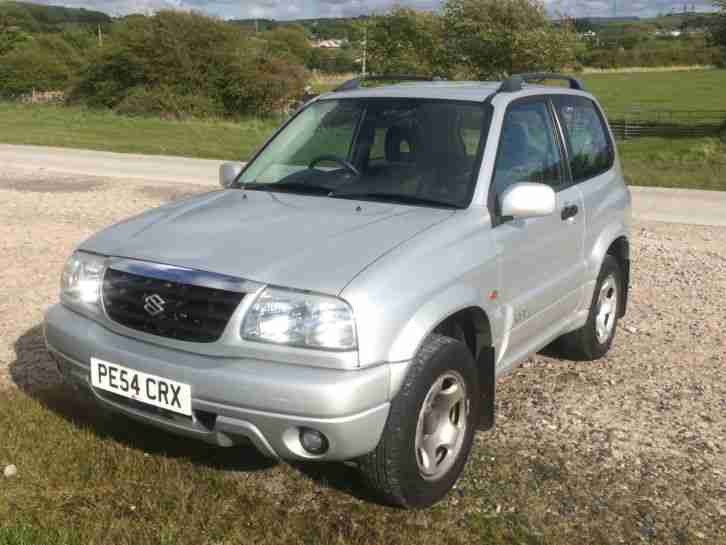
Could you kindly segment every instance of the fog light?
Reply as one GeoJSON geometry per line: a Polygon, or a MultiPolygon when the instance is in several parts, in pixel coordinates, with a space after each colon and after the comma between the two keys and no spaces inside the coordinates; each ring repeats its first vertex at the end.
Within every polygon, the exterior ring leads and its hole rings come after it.
{"type": "Polygon", "coordinates": [[[322,455],[328,450],[329,446],[327,438],[320,432],[316,430],[308,428],[300,428],[300,442],[305,451],[313,455],[322,455]]]}

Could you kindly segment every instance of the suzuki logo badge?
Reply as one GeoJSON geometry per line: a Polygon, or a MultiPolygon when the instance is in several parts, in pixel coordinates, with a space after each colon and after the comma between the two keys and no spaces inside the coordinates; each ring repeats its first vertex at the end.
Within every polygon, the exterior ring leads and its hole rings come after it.
{"type": "Polygon", "coordinates": [[[165,310],[166,301],[158,294],[148,295],[144,300],[145,302],[144,309],[150,316],[155,317],[164,312],[165,310]]]}

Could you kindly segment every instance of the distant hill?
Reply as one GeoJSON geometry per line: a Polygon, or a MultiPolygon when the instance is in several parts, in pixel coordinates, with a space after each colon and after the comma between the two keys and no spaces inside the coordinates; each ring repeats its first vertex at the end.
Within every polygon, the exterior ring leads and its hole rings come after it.
{"type": "Polygon", "coordinates": [[[670,14],[653,17],[586,17],[574,19],[579,32],[594,30],[600,33],[621,33],[634,29],[669,30],[696,31],[706,29],[718,15],[714,13],[693,13],[670,14]]]}
{"type": "MultiPolygon", "coordinates": [[[[575,19],[579,31],[608,28],[613,29],[623,29],[632,25],[653,24],[660,28],[667,29],[682,29],[703,27],[716,14],[706,13],[684,13],[673,15],[669,14],[657,17],[622,16],[618,17],[580,17],[575,19]]],[[[258,31],[263,32],[280,26],[297,25],[304,27],[312,38],[323,40],[349,38],[353,25],[356,21],[365,20],[366,16],[355,18],[306,19],[285,21],[280,21],[265,19],[246,19],[230,20],[229,22],[240,26],[250,32],[258,31]]]]}
{"type": "Polygon", "coordinates": [[[621,23],[632,22],[641,20],[641,18],[636,16],[630,17],[583,17],[580,19],[589,21],[595,24],[600,24],[621,23]]]}
{"type": "Polygon", "coordinates": [[[652,19],[651,21],[662,28],[669,29],[680,29],[685,30],[689,28],[702,28],[710,25],[712,21],[718,17],[718,13],[689,13],[685,14],[669,14],[652,19]]]}
{"type": "Polygon", "coordinates": [[[349,38],[354,22],[367,19],[366,15],[355,18],[329,18],[307,19],[284,21],[279,21],[264,19],[245,19],[229,20],[230,23],[238,25],[251,32],[256,30],[261,32],[273,29],[280,26],[293,25],[299,25],[306,29],[310,36],[320,40],[339,39],[344,39],[349,38]]]}
{"type": "Polygon", "coordinates": [[[111,23],[111,17],[104,13],[80,8],[70,8],[11,1],[0,3],[0,29],[13,26],[29,32],[50,32],[60,30],[67,25],[76,24],[83,24],[94,25],[111,23]]]}

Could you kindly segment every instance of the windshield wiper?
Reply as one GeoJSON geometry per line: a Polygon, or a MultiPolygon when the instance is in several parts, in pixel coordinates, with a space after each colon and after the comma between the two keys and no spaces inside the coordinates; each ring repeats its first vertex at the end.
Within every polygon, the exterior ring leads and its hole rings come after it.
{"type": "Polygon", "coordinates": [[[409,195],[383,192],[347,192],[337,193],[333,192],[330,196],[335,198],[367,200],[368,199],[405,204],[451,208],[458,209],[463,207],[453,203],[409,195]]]}
{"type": "Polygon", "coordinates": [[[333,192],[333,188],[327,186],[297,181],[291,181],[289,182],[265,183],[251,183],[245,184],[244,188],[249,190],[272,191],[270,192],[281,191],[293,193],[312,194],[321,194],[328,195],[333,192]]]}

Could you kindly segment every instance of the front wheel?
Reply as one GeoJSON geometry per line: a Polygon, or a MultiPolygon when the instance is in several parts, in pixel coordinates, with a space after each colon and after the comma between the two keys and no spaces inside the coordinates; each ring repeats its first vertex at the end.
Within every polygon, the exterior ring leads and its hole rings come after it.
{"type": "Polygon", "coordinates": [[[389,503],[409,508],[427,507],[444,497],[458,479],[470,452],[479,415],[480,391],[477,369],[473,358],[465,343],[434,333],[426,341],[416,357],[400,391],[393,401],[384,432],[376,449],[361,459],[359,466],[369,485],[389,503]]]}

